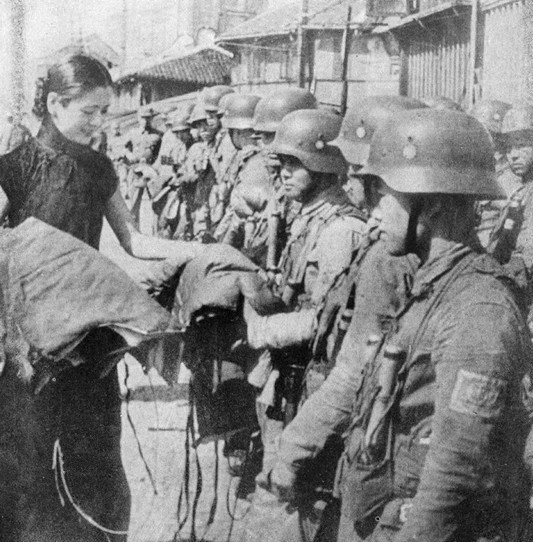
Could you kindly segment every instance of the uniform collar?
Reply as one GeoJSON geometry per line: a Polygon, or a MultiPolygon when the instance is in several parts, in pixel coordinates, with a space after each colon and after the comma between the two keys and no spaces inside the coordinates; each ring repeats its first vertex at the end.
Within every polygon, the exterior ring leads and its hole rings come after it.
{"type": "Polygon", "coordinates": [[[415,275],[411,293],[413,297],[418,297],[427,295],[431,293],[436,283],[445,276],[464,258],[469,255],[474,253],[473,249],[469,246],[460,243],[455,245],[448,250],[440,254],[433,259],[428,261],[422,266],[419,269],[415,275]]]}
{"type": "Polygon", "coordinates": [[[326,189],[320,194],[319,198],[309,205],[302,206],[300,214],[303,216],[310,217],[319,214],[326,206],[329,207],[332,205],[343,205],[348,203],[347,196],[341,187],[335,184],[326,189]]]}

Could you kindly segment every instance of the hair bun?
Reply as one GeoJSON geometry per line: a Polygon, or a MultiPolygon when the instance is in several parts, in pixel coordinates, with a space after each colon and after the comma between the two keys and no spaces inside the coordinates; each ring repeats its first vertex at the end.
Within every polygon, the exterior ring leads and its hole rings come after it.
{"type": "Polygon", "coordinates": [[[45,115],[47,110],[48,82],[45,77],[39,77],[36,81],[36,87],[35,92],[34,105],[32,111],[36,117],[42,119],[45,115]]]}

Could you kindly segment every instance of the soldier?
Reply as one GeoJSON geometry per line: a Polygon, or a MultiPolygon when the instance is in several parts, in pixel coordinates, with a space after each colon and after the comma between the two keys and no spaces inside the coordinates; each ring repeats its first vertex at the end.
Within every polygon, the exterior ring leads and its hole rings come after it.
{"type": "Polygon", "coordinates": [[[218,240],[238,248],[257,264],[264,268],[266,264],[266,220],[261,220],[265,212],[268,203],[273,194],[270,177],[256,140],[253,128],[255,110],[260,98],[253,95],[235,95],[228,99],[223,124],[228,131],[234,146],[240,150],[228,177],[231,185],[227,191],[230,195],[229,204],[215,234],[218,240]]]}
{"type": "MultiPolygon", "coordinates": [[[[407,289],[418,263],[416,256],[394,257],[387,254],[381,243],[376,243],[375,226],[367,225],[365,235],[346,272],[340,274],[318,308],[303,310],[296,314],[279,315],[261,319],[262,334],[251,338],[253,346],[265,346],[252,341],[259,339],[265,340],[272,335],[278,342],[298,339],[295,328],[300,330],[299,340],[313,341],[313,358],[306,371],[305,392],[308,397],[318,389],[335,364],[351,362],[353,346],[364,336],[376,331],[383,318],[392,317],[407,297],[407,289]],[[299,320],[299,325],[294,323],[294,319],[299,320]]],[[[380,122],[384,122],[398,111],[426,107],[422,103],[408,98],[378,96],[363,100],[355,107],[349,110],[343,120],[339,136],[329,144],[340,148],[350,166],[356,171],[365,163],[370,141],[362,132],[361,125],[373,134],[380,122]]],[[[316,487],[332,487],[335,466],[342,450],[342,444],[333,436],[306,471],[306,493],[300,502],[310,503],[317,499],[316,487]],[[318,470],[313,466],[318,462],[326,467],[318,470]]],[[[331,540],[337,503],[328,496],[328,504],[319,519],[315,511],[309,514],[305,507],[299,509],[297,515],[288,519],[283,529],[283,535],[297,539],[294,529],[295,516],[298,524],[320,526],[321,540],[331,540]]],[[[312,434],[302,434],[302,440],[291,441],[291,446],[301,454],[300,447],[305,448],[312,434]]],[[[377,205],[378,197],[366,186],[370,205],[377,205]]],[[[257,482],[268,488],[268,472],[264,472],[257,482]]],[[[297,431],[290,434],[300,437],[297,431]]]]}
{"type": "Polygon", "coordinates": [[[209,240],[211,229],[209,210],[209,196],[216,182],[218,166],[214,153],[216,138],[220,125],[206,112],[203,102],[197,102],[192,111],[188,122],[192,128],[198,131],[201,140],[192,145],[188,152],[187,157],[179,173],[178,178],[182,192],[184,204],[178,227],[175,233],[176,238],[209,240]]]}
{"type": "Polygon", "coordinates": [[[502,209],[497,223],[490,234],[487,249],[499,262],[505,264],[508,270],[514,274],[524,287],[528,305],[532,302],[530,282],[533,270],[533,247],[532,243],[533,227],[533,152],[533,107],[529,106],[514,107],[507,112],[503,120],[501,136],[504,140],[507,159],[513,177],[506,175],[507,182],[503,187],[508,198],[502,209]]]}
{"type": "MultiPolygon", "coordinates": [[[[512,187],[517,185],[515,176],[509,168],[505,152],[505,147],[503,143],[502,130],[502,124],[506,113],[511,109],[511,105],[501,101],[495,100],[484,100],[475,104],[470,114],[485,126],[490,133],[494,143],[495,147],[496,172],[498,181],[502,187],[508,194],[512,191],[512,187]]],[[[490,235],[497,223],[503,207],[503,200],[491,200],[478,202],[477,210],[479,221],[477,228],[478,236],[483,247],[486,248],[488,244],[490,235]]]]}
{"type": "Polygon", "coordinates": [[[199,98],[204,104],[205,109],[211,121],[217,125],[217,133],[213,148],[213,163],[216,168],[216,174],[218,179],[223,178],[227,173],[235,157],[237,151],[233,145],[227,131],[222,125],[221,120],[224,114],[227,101],[231,95],[235,92],[233,88],[225,85],[219,85],[212,87],[205,87],[199,98]]]}
{"type": "MultiPolygon", "coordinates": [[[[298,207],[296,202],[288,203],[283,190],[279,174],[280,168],[279,159],[269,151],[269,146],[273,141],[277,131],[284,117],[294,111],[304,109],[317,109],[317,100],[310,92],[297,88],[288,88],[273,92],[260,100],[254,113],[254,131],[261,151],[260,155],[268,170],[275,195],[268,204],[261,216],[256,216],[254,245],[259,254],[261,246],[267,246],[267,256],[266,267],[272,277],[277,271],[278,259],[287,239],[287,231],[298,207]],[[262,237],[260,232],[265,232],[262,237]]],[[[253,179],[242,183],[242,192],[243,198],[254,193],[253,179]],[[250,191],[245,187],[250,186],[250,191]]]]}
{"type": "Polygon", "coordinates": [[[141,110],[139,117],[139,126],[133,135],[131,139],[133,147],[133,152],[137,163],[143,161],[150,165],[154,163],[158,155],[161,144],[161,138],[162,134],[152,126],[152,121],[156,114],[152,108],[148,107],[141,110]]]}
{"type": "Polygon", "coordinates": [[[366,174],[372,175],[381,193],[383,247],[392,255],[401,255],[414,250],[424,265],[417,271],[408,303],[391,319],[384,321],[379,334],[353,349],[353,364],[338,363],[327,381],[307,402],[281,438],[279,461],[269,479],[282,498],[292,498],[298,491],[298,478],[307,460],[320,450],[329,434],[350,427],[339,473],[343,507],[338,541],[446,541],[517,540],[527,514],[529,483],[522,459],[529,423],[520,398],[521,381],[531,362],[531,347],[523,315],[516,301],[512,281],[491,257],[483,254],[475,236],[474,199],[503,197],[493,171],[493,148],[488,132],[471,117],[451,111],[418,110],[399,113],[374,133],[366,174]],[[304,439],[311,447],[291,448],[290,443],[304,439]]]}
{"type": "Polygon", "coordinates": [[[169,150],[167,160],[172,171],[171,175],[163,184],[159,192],[154,196],[152,204],[154,211],[158,217],[157,231],[159,236],[165,238],[172,238],[178,225],[179,219],[182,213],[180,211],[184,204],[181,190],[177,177],[186,160],[189,147],[191,146],[192,139],[188,122],[190,112],[190,108],[186,108],[185,111],[176,113],[172,118],[172,122],[171,129],[175,138],[172,146],[169,150]]]}
{"type": "MultiPolygon", "coordinates": [[[[233,190],[240,184],[242,171],[247,168],[249,162],[259,151],[253,136],[253,121],[254,111],[260,97],[250,94],[228,94],[225,106],[225,113],[222,119],[222,125],[227,131],[233,145],[238,151],[224,176],[218,180],[213,192],[211,208],[213,223],[216,223],[215,238],[238,248],[243,249],[242,224],[247,216],[240,220],[236,212],[236,194],[233,190]]],[[[254,178],[257,177],[257,184],[258,192],[261,192],[260,186],[268,186],[269,178],[263,166],[263,170],[256,168],[253,173],[254,178]],[[262,178],[267,180],[262,182],[262,178]]]]}
{"type": "MultiPolygon", "coordinates": [[[[313,309],[320,305],[336,278],[349,264],[360,243],[364,220],[351,203],[340,185],[339,178],[345,171],[346,163],[338,149],[327,144],[337,136],[342,121],[341,117],[322,110],[303,110],[293,111],[283,119],[270,149],[280,159],[283,188],[288,198],[300,202],[301,210],[292,223],[289,238],[280,260],[279,293],[289,313],[295,314],[290,322],[291,332],[284,328],[286,320],[282,318],[281,329],[276,326],[276,316],[266,321],[250,310],[247,315],[248,337],[250,344],[256,348],[271,347],[274,369],[268,378],[261,400],[265,404],[270,404],[265,416],[260,416],[265,450],[263,462],[264,473],[271,468],[277,439],[283,426],[294,417],[299,399],[300,384],[305,368],[311,357],[309,346],[309,330],[313,323],[313,310],[309,319],[307,309],[313,309]],[[299,311],[304,311],[304,318],[298,318],[299,311]],[[272,397],[267,397],[268,390],[274,390],[272,397]]],[[[263,534],[258,523],[271,519],[272,506],[265,491],[257,488],[254,500],[254,511],[247,526],[247,540],[259,540],[263,534]]],[[[278,509],[278,515],[283,517],[283,510],[278,509]]]]}
{"type": "Polygon", "coordinates": [[[171,178],[174,174],[172,155],[175,147],[179,142],[172,129],[173,120],[170,114],[167,114],[164,119],[165,132],[162,135],[160,148],[156,158],[153,163],[153,167],[159,174],[161,186],[171,178]]]}

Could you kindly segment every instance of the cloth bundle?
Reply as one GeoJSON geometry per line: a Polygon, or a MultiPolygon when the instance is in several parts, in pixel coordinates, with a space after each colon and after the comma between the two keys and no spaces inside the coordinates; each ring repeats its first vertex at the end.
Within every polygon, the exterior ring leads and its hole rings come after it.
{"type": "Polygon", "coordinates": [[[0,232],[0,259],[3,271],[0,275],[0,285],[3,296],[2,316],[7,328],[3,341],[4,347],[10,328],[27,346],[25,366],[18,369],[28,376],[33,374],[32,365],[45,359],[51,370],[58,370],[66,358],[73,364],[91,361],[103,353],[119,348],[128,349],[147,341],[175,333],[169,329],[170,315],[153,300],[113,263],[88,245],[63,232],[36,219],[30,218],[14,229],[5,229],[0,232]],[[105,344],[99,344],[97,356],[87,348],[78,348],[90,333],[104,329],[108,331],[100,335],[100,343],[106,337],[105,344]],[[107,341],[110,336],[109,329],[123,339],[107,341]]]}

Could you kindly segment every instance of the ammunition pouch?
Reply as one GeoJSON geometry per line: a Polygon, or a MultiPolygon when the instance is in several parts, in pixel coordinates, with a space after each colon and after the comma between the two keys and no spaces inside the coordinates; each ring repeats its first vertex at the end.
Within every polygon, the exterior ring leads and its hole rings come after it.
{"type": "Polygon", "coordinates": [[[364,431],[359,428],[354,428],[346,447],[339,469],[340,485],[339,489],[342,496],[342,514],[354,522],[355,526],[362,527],[369,520],[374,518],[380,511],[393,497],[393,467],[389,451],[381,458],[373,462],[364,461],[363,453],[364,431]]]}

